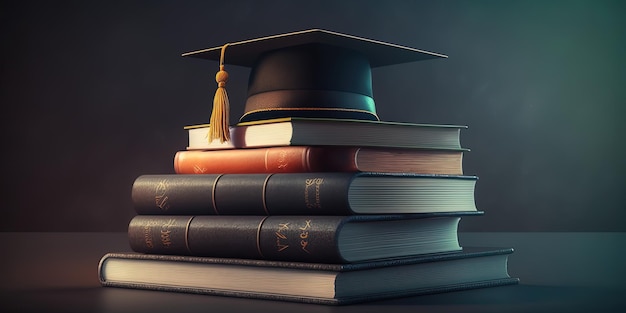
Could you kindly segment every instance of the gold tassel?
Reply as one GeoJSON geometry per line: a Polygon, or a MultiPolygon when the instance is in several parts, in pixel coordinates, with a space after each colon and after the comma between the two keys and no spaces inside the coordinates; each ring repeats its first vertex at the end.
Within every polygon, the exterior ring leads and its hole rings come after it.
{"type": "Polygon", "coordinates": [[[228,78],[228,74],[224,69],[224,56],[225,50],[228,45],[227,43],[221,48],[220,69],[216,75],[216,82],[219,84],[214,97],[212,113],[210,119],[210,125],[208,137],[209,143],[216,139],[219,139],[221,143],[225,142],[230,140],[229,123],[229,99],[225,88],[228,78]]]}

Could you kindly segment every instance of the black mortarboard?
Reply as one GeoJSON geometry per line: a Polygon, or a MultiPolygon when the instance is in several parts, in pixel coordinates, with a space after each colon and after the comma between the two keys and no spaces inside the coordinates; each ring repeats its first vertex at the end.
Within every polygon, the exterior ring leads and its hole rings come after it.
{"type": "MultiPolygon", "coordinates": [[[[228,77],[223,63],[251,67],[245,111],[239,122],[244,122],[286,117],[303,117],[378,120],[372,90],[371,68],[435,58],[445,58],[445,55],[393,44],[320,29],[307,30],[235,42],[212,48],[184,53],[183,56],[187,56],[220,61],[220,71],[216,76],[218,85],[211,122],[211,129],[218,129],[215,124],[221,124],[221,141],[228,140],[228,106],[221,108],[219,102],[228,101],[223,87],[228,77]],[[221,121],[217,120],[216,115],[221,115],[221,121]]],[[[211,135],[210,140],[220,138],[220,135],[211,135]]]]}

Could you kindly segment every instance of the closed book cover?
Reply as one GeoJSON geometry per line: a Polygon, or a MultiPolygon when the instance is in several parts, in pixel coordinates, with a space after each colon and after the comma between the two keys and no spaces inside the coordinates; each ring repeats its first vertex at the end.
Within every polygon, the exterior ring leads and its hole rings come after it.
{"type": "Polygon", "coordinates": [[[458,241],[457,230],[461,216],[479,215],[483,212],[468,212],[464,213],[453,213],[398,215],[307,216],[222,216],[136,215],[129,224],[128,231],[129,242],[133,251],[152,254],[186,255],[326,263],[349,263],[403,256],[457,251],[461,249],[458,241]]]}
{"type": "Polygon", "coordinates": [[[103,286],[192,293],[334,305],[340,305],[402,297],[513,284],[518,283],[519,279],[510,277],[507,266],[507,259],[514,249],[465,249],[458,253],[436,254],[353,264],[329,264],[294,262],[283,262],[256,260],[142,254],[136,253],[109,253],[101,258],[98,269],[99,279],[103,286]]]}
{"type": "Polygon", "coordinates": [[[389,173],[312,172],[306,173],[234,174],[177,174],[143,175],[136,178],[132,187],[132,200],[134,209],[138,214],[147,215],[159,214],[170,215],[340,215],[363,214],[390,214],[477,211],[474,194],[477,177],[470,176],[389,173]]]}
{"type": "Polygon", "coordinates": [[[431,149],[448,149],[457,150],[462,149],[460,139],[460,130],[467,126],[422,124],[376,121],[340,119],[308,118],[280,118],[252,122],[240,123],[230,129],[230,141],[222,143],[218,140],[208,141],[209,125],[205,124],[186,126],[189,141],[187,149],[191,150],[202,149],[206,150],[282,146],[306,146],[315,145],[338,146],[360,146],[431,149]]]}
{"type": "Polygon", "coordinates": [[[174,168],[176,173],[181,174],[261,173],[300,172],[385,172],[462,175],[462,150],[410,149],[392,148],[344,147],[316,146],[286,146],[280,147],[221,150],[194,150],[178,151],[174,158],[174,168]]]}

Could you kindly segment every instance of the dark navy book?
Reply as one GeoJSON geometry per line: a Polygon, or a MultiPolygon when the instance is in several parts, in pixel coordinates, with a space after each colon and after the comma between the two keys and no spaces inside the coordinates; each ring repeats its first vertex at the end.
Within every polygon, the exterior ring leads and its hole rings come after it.
{"type": "Polygon", "coordinates": [[[133,251],[152,254],[184,255],[326,263],[351,263],[386,258],[457,251],[461,249],[458,240],[458,225],[462,216],[482,215],[482,211],[476,212],[386,215],[316,216],[284,216],[280,215],[264,216],[207,215],[191,216],[165,215],[137,215],[131,221],[128,228],[128,237],[133,251]]]}
{"type": "Polygon", "coordinates": [[[99,279],[103,286],[192,293],[322,304],[339,305],[393,298],[514,284],[519,280],[508,275],[507,260],[513,249],[478,250],[466,249],[462,252],[424,255],[416,257],[392,259],[350,264],[333,264],[267,261],[259,260],[125,253],[111,253],[102,257],[99,266],[99,279]]]}
{"type": "Polygon", "coordinates": [[[477,211],[474,195],[477,176],[436,175],[393,173],[360,173],[314,172],[310,173],[238,174],[179,174],[145,175],[137,177],[132,188],[132,199],[134,208],[138,214],[189,215],[341,215],[364,214],[398,214],[469,211],[477,211]]]}

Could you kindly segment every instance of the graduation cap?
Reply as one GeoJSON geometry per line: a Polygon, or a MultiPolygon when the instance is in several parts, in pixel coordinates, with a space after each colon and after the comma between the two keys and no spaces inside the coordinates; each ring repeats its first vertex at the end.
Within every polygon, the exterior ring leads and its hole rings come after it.
{"type": "Polygon", "coordinates": [[[445,55],[398,45],[320,29],[312,29],[301,31],[235,42],[216,47],[184,53],[183,56],[219,61],[220,69],[216,75],[217,87],[210,123],[209,142],[217,138],[222,142],[229,140],[228,99],[225,88],[228,77],[224,64],[243,66],[251,68],[245,110],[239,122],[246,122],[286,117],[303,117],[372,120],[378,120],[372,90],[371,68],[437,58],[447,58],[445,55]]]}

